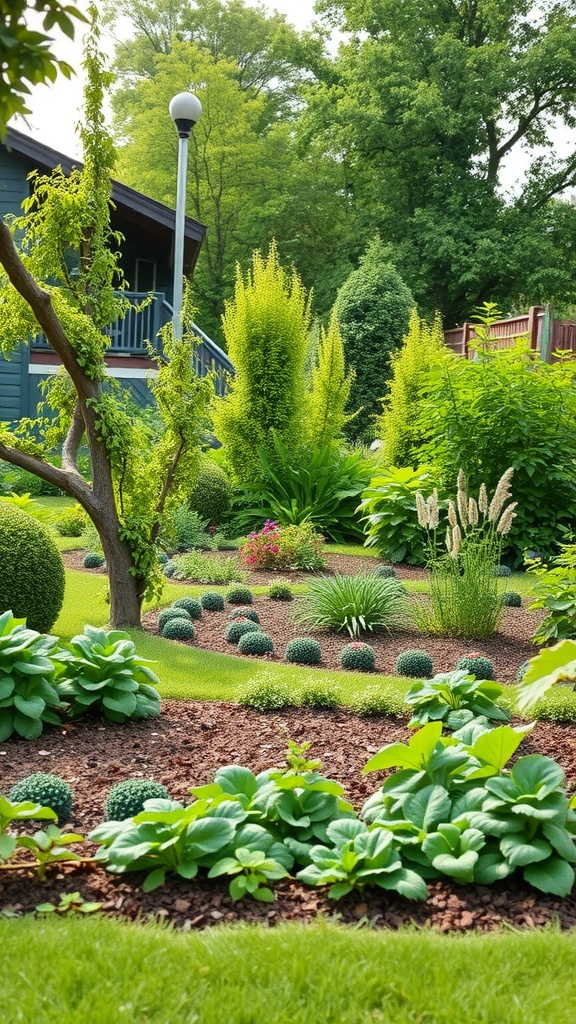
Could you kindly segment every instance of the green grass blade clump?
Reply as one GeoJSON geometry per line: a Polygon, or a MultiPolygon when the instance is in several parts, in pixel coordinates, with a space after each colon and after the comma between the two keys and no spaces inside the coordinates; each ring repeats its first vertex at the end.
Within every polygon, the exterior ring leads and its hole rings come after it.
{"type": "Polygon", "coordinates": [[[360,574],[349,576],[336,574],[332,576],[320,576],[310,581],[307,593],[295,610],[295,618],[299,623],[313,628],[330,627],[340,630],[347,630],[350,636],[356,637],[377,627],[389,629],[402,625],[406,615],[406,598],[404,588],[398,580],[382,578],[373,574],[360,574]]]}

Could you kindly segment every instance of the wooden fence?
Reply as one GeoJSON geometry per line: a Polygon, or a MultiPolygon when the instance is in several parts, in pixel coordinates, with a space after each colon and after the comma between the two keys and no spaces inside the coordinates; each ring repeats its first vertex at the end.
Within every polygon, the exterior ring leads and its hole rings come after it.
{"type": "MultiPolygon", "coordinates": [[[[495,322],[489,329],[496,349],[512,348],[519,337],[527,338],[530,348],[539,354],[546,362],[553,362],[555,351],[571,351],[576,358],[576,322],[554,319],[552,306],[541,307],[533,306],[528,313],[495,322]]],[[[477,337],[474,324],[466,323],[462,325],[444,332],[445,345],[457,354],[469,358],[474,358],[475,349],[471,344],[477,337]]]]}

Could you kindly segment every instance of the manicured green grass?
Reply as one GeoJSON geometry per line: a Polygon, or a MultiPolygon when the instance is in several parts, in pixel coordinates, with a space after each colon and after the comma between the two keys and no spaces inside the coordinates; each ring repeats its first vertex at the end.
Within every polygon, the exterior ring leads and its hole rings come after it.
{"type": "Polygon", "coordinates": [[[361,544],[346,543],[348,544],[325,543],[323,550],[326,554],[336,554],[357,556],[371,558],[379,558],[380,556],[375,548],[366,548],[361,544]]]}
{"type": "Polygon", "coordinates": [[[571,1024],[576,1018],[576,984],[573,967],[576,950],[576,934],[556,931],[443,936],[430,931],[378,932],[366,929],[352,930],[320,922],[309,926],[288,925],[275,928],[225,927],[187,934],[149,925],[130,925],[98,918],[47,920],[22,919],[0,922],[3,956],[2,1019],[8,1023],[37,1021],[46,1024],[106,1024],[111,1021],[139,1024],[367,1024],[377,1021],[396,1024],[571,1024]]]}
{"type": "Polygon", "coordinates": [[[60,496],[39,496],[34,499],[39,505],[56,513],[63,512],[65,508],[72,507],[77,504],[74,498],[64,495],[60,496]]]}

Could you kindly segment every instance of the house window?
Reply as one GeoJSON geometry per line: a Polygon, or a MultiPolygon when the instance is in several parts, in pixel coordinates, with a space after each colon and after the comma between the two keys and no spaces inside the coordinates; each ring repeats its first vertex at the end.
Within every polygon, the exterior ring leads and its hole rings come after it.
{"type": "Polygon", "coordinates": [[[136,274],[135,287],[137,292],[152,292],[156,290],[156,262],[142,259],[136,259],[136,274]]]}

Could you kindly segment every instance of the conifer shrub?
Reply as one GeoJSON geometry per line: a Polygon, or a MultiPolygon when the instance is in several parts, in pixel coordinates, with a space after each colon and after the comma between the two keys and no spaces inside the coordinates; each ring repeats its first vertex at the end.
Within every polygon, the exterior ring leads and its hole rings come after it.
{"type": "Polygon", "coordinates": [[[56,620],[62,606],[64,596],[65,576],[62,559],[54,541],[44,526],[30,516],[4,502],[0,502],[0,613],[10,608],[15,618],[26,618],[28,628],[43,633],[48,633],[56,620]]]}
{"type": "Polygon", "coordinates": [[[85,568],[99,568],[103,566],[105,562],[104,555],[97,552],[88,552],[83,559],[83,564],[85,568]]]}
{"type": "Polygon", "coordinates": [[[505,591],[500,595],[502,604],[507,607],[522,607],[522,597],[520,593],[513,591],[505,591]]]}
{"type": "Polygon", "coordinates": [[[172,578],[175,574],[178,567],[176,562],[170,559],[163,564],[162,570],[162,574],[167,578],[172,578]]]}
{"type": "Polygon", "coordinates": [[[165,786],[152,780],[140,779],[129,779],[120,782],[113,786],[106,800],[104,810],[106,821],[122,821],[135,816],[143,810],[145,801],[153,799],[169,799],[169,793],[165,786]]]}
{"type": "Polygon", "coordinates": [[[495,568],[495,573],[498,577],[505,578],[509,578],[512,573],[511,569],[505,564],[500,564],[495,568]]]}
{"type": "Polygon", "coordinates": [[[29,801],[40,806],[52,808],[60,822],[69,822],[73,801],[73,792],[69,784],[61,778],[51,773],[36,772],[26,777],[13,786],[9,794],[9,800],[16,803],[29,801]]]}
{"type": "Polygon", "coordinates": [[[209,591],[202,594],[199,599],[203,610],[216,612],[217,611],[223,611],[225,604],[223,595],[218,592],[211,592],[209,591]]]}
{"type": "Polygon", "coordinates": [[[225,639],[232,644],[237,644],[242,636],[251,632],[260,632],[261,628],[257,623],[245,618],[237,618],[228,624],[225,630],[225,639]]]}
{"type": "Polygon", "coordinates": [[[232,604],[236,604],[240,605],[245,604],[252,604],[253,600],[253,594],[249,588],[240,586],[236,586],[229,589],[226,595],[227,601],[232,604]]]}
{"type": "Polygon", "coordinates": [[[495,672],[493,662],[487,657],[475,652],[472,652],[467,655],[460,657],[457,662],[457,668],[464,670],[473,675],[478,679],[487,680],[495,680],[495,672]]]}
{"type": "Polygon", "coordinates": [[[393,566],[389,565],[380,565],[374,570],[374,574],[381,577],[386,578],[398,578],[397,572],[393,566]]]}
{"type": "Polygon", "coordinates": [[[230,611],[228,618],[231,621],[240,618],[248,619],[256,623],[260,623],[258,612],[253,607],[238,607],[230,611]]]}
{"type": "Polygon", "coordinates": [[[321,659],[321,648],[319,642],[311,638],[294,638],[288,642],[285,652],[285,659],[290,662],[309,665],[315,665],[319,663],[321,659]]]}
{"type": "Polygon", "coordinates": [[[193,640],[195,636],[195,629],[192,622],[189,618],[175,617],[166,622],[162,629],[162,637],[175,640],[193,640]]]}
{"type": "Polygon", "coordinates": [[[184,609],[192,619],[197,619],[201,617],[202,611],[202,607],[199,600],[193,597],[185,595],[173,601],[171,608],[176,609],[184,609]]]}
{"type": "Polygon", "coordinates": [[[190,613],[184,608],[171,606],[161,611],[158,618],[158,627],[161,631],[168,621],[174,619],[183,619],[187,621],[191,621],[190,613]]]}
{"type": "Polygon", "coordinates": [[[345,645],[340,652],[339,657],[340,663],[344,669],[364,671],[373,671],[375,667],[375,657],[373,649],[366,643],[356,641],[345,645]]]}
{"type": "Polygon", "coordinates": [[[433,662],[429,653],[418,649],[411,649],[400,653],[396,659],[396,670],[399,675],[414,678],[431,678],[433,675],[433,662]]]}
{"type": "Polygon", "coordinates": [[[238,648],[241,653],[247,655],[263,656],[274,652],[274,645],[272,639],[266,634],[260,630],[256,631],[243,632],[238,641],[238,648]]]}
{"type": "Polygon", "coordinates": [[[159,550],[156,557],[159,564],[163,566],[168,563],[169,559],[167,554],[164,550],[159,550]]]}

